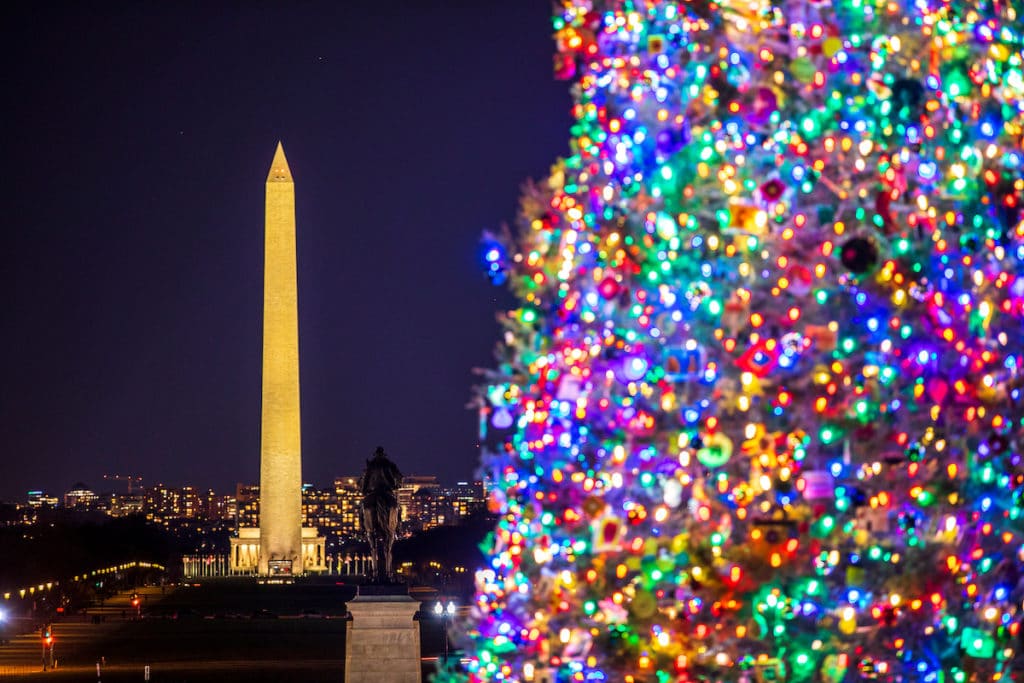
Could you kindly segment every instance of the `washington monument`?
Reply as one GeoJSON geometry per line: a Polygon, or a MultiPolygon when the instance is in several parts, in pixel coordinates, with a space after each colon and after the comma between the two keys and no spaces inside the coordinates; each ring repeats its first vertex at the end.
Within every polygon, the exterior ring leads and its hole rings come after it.
{"type": "Polygon", "coordinates": [[[237,537],[231,538],[231,570],[268,577],[297,575],[325,570],[324,538],[318,535],[317,529],[302,527],[302,496],[296,246],[295,194],[293,178],[282,147],[279,141],[266,181],[265,206],[261,424],[259,518],[259,528],[239,528],[237,537]]]}
{"type": "Polygon", "coordinates": [[[265,243],[262,378],[260,512],[260,548],[258,573],[263,576],[282,569],[293,574],[302,574],[301,459],[297,298],[295,198],[293,179],[282,146],[279,141],[266,182],[265,209],[265,243]]]}

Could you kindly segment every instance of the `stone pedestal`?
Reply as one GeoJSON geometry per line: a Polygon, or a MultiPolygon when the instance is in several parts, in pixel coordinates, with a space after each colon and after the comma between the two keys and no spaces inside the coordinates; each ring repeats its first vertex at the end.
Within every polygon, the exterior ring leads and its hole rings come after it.
{"type": "Polygon", "coordinates": [[[421,683],[420,636],[419,622],[413,619],[419,608],[419,602],[414,600],[403,590],[402,594],[366,595],[361,590],[359,595],[347,604],[351,619],[347,625],[346,638],[345,683],[421,683]]]}

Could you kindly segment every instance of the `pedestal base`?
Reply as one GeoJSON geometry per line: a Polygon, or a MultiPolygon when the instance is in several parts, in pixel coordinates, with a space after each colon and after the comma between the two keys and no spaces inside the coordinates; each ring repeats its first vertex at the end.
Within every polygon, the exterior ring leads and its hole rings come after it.
{"type": "Polygon", "coordinates": [[[346,641],[345,683],[421,683],[420,638],[419,622],[414,620],[420,604],[405,593],[397,595],[366,595],[361,591],[348,605],[351,618],[347,626],[346,641]]]}

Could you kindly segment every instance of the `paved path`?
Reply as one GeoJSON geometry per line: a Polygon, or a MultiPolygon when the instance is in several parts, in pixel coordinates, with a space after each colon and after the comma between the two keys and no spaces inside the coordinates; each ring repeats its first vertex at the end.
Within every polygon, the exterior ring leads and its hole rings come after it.
{"type": "MultiPolygon", "coordinates": [[[[143,601],[143,605],[157,601],[161,596],[161,587],[147,587],[119,593],[104,602],[104,607],[91,607],[85,615],[80,614],[56,619],[52,622],[52,634],[54,638],[54,654],[60,670],[60,660],[80,659],[83,651],[123,625],[126,619],[131,619],[136,610],[130,604],[131,595],[137,591],[143,601]],[[98,617],[101,623],[93,623],[93,617],[98,617]]],[[[37,629],[13,638],[8,645],[0,645],[0,681],[16,676],[22,678],[32,675],[43,675],[41,635],[37,629]]],[[[89,669],[95,677],[95,668],[93,664],[89,669]]]]}

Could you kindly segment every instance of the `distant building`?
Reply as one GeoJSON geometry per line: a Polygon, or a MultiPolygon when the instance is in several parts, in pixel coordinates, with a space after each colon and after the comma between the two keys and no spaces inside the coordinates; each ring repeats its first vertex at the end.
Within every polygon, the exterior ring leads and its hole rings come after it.
{"type": "Polygon", "coordinates": [[[146,488],[144,495],[143,509],[146,519],[162,526],[166,526],[169,521],[178,517],[180,493],[177,489],[160,484],[146,488]]]}
{"type": "Polygon", "coordinates": [[[408,475],[403,477],[403,482],[398,491],[398,497],[401,514],[401,518],[405,526],[416,526],[414,522],[415,516],[411,508],[413,496],[423,489],[440,489],[440,484],[435,476],[408,475]]]}
{"type": "Polygon", "coordinates": [[[69,491],[64,494],[64,507],[71,510],[86,511],[90,511],[95,509],[98,497],[96,493],[89,488],[86,484],[79,482],[74,485],[69,491]]]}
{"type": "Polygon", "coordinates": [[[249,527],[259,528],[259,493],[260,489],[258,484],[243,484],[239,483],[236,487],[236,524],[238,528],[249,527]]]}
{"type": "Polygon", "coordinates": [[[306,483],[302,488],[302,523],[304,527],[317,527],[321,534],[336,533],[339,527],[339,508],[337,495],[333,489],[318,489],[306,483]]]}
{"type": "Polygon", "coordinates": [[[459,482],[453,487],[445,489],[445,493],[451,508],[451,524],[457,524],[462,520],[484,510],[486,506],[486,496],[483,482],[459,482]]]}
{"type": "Polygon", "coordinates": [[[419,486],[409,499],[408,515],[405,519],[407,531],[425,531],[436,527],[456,525],[463,520],[485,508],[482,482],[460,482],[453,487],[442,487],[431,484],[419,486]]]}
{"type": "Polygon", "coordinates": [[[27,493],[27,503],[29,507],[37,509],[52,509],[57,507],[59,500],[57,497],[45,494],[42,490],[34,490],[27,493]]]}
{"type": "Polygon", "coordinates": [[[334,488],[337,499],[338,513],[337,528],[339,536],[346,537],[353,537],[362,534],[362,494],[359,488],[359,477],[343,477],[334,479],[334,488]]]}
{"type": "Polygon", "coordinates": [[[202,495],[192,486],[185,486],[180,490],[179,507],[179,516],[189,519],[195,519],[205,515],[205,501],[202,495]]]}
{"type": "Polygon", "coordinates": [[[125,494],[111,493],[108,498],[105,511],[109,516],[116,517],[124,517],[139,514],[143,514],[145,509],[145,496],[142,494],[125,494]]]}
{"type": "Polygon", "coordinates": [[[411,532],[428,530],[445,524],[450,516],[450,508],[446,497],[440,488],[431,486],[421,488],[412,495],[409,504],[409,516],[405,519],[406,529],[411,532]]]}
{"type": "Polygon", "coordinates": [[[206,504],[205,519],[218,522],[223,521],[227,521],[234,522],[237,514],[237,498],[233,495],[225,495],[217,494],[214,490],[209,489],[206,496],[206,504]]]}

